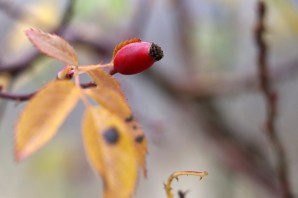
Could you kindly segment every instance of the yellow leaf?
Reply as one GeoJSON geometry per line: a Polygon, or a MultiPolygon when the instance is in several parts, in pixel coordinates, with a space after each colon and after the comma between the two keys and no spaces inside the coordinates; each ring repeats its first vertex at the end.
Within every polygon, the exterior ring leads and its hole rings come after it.
{"type": "Polygon", "coordinates": [[[128,132],[128,130],[124,122],[103,108],[88,108],[84,115],[83,124],[83,134],[85,149],[90,163],[97,173],[100,174],[104,182],[104,198],[127,198],[131,197],[135,189],[138,173],[136,150],[134,146],[134,140],[128,132]]]}
{"type": "Polygon", "coordinates": [[[86,91],[84,92],[96,101],[96,102],[112,112],[112,113],[117,114],[120,118],[127,119],[131,117],[132,113],[126,101],[121,94],[120,94],[112,89],[110,89],[106,87],[95,87],[97,88],[92,88],[84,90],[86,91]]]}
{"type": "Polygon", "coordinates": [[[27,157],[31,154],[36,151],[50,140],[56,133],[56,132],[72,109],[74,108],[80,97],[80,92],[71,81],[65,80],[61,80],[57,81],[53,81],[48,84],[35,95],[28,103],[21,114],[19,118],[16,126],[15,135],[15,155],[17,160],[23,159],[27,157]]]}
{"type": "Polygon", "coordinates": [[[78,65],[78,59],[75,51],[69,43],[60,37],[56,35],[43,32],[41,30],[31,29],[33,28],[26,30],[26,34],[29,39],[34,45],[35,47],[45,54],[55,59],[63,62],[69,65],[78,65]]]}
{"type": "Polygon", "coordinates": [[[97,87],[105,87],[113,90],[120,93],[122,95],[124,95],[121,89],[121,87],[119,83],[113,77],[102,70],[100,69],[95,69],[97,70],[92,70],[87,72],[93,80],[96,83],[97,87]]]}
{"type": "Polygon", "coordinates": [[[133,119],[132,113],[127,103],[123,97],[117,92],[113,90],[103,87],[96,87],[98,88],[93,88],[85,90],[87,95],[91,97],[100,105],[119,117],[127,126],[129,130],[129,133],[133,136],[135,145],[137,149],[137,152],[139,164],[143,170],[145,176],[146,174],[146,163],[147,145],[147,141],[144,133],[137,122],[133,119]]]}

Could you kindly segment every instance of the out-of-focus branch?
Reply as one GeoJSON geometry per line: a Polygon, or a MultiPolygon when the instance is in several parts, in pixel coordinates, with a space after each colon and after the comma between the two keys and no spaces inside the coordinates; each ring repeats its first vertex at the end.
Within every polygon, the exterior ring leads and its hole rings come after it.
{"type": "Polygon", "coordinates": [[[16,60],[16,61],[3,65],[5,64],[0,64],[0,72],[8,72],[12,74],[13,75],[15,75],[21,72],[32,64],[42,55],[36,51],[32,51],[28,53],[27,53],[19,59],[16,60]]]}
{"type": "MultiPolygon", "coordinates": [[[[10,1],[0,0],[0,11],[4,12],[5,14],[11,18],[16,20],[21,21],[23,20],[23,16],[30,16],[30,18],[33,18],[40,22],[36,16],[33,16],[33,14],[25,10],[24,8],[17,5],[10,1]]],[[[23,22],[31,22],[27,20],[23,22]]]]}
{"type": "MultiPolygon", "coordinates": [[[[0,98],[4,99],[13,100],[20,102],[26,101],[31,99],[38,91],[33,92],[28,94],[15,94],[11,93],[1,92],[1,88],[0,90],[0,98]]],[[[93,82],[87,82],[89,83],[85,83],[81,84],[81,88],[85,89],[88,88],[94,87],[97,85],[93,82]]]]}
{"type": "Polygon", "coordinates": [[[180,50],[181,57],[183,57],[183,59],[186,69],[187,74],[189,75],[193,74],[193,68],[197,68],[199,63],[195,63],[195,58],[198,52],[197,50],[194,50],[192,37],[193,39],[194,35],[194,23],[191,19],[191,14],[187,7],[187,1],[175,0],[169,0],[172,5],[175,11],[174,12],[176,16],[175,21],[177,25],[173,27],[176,28],[174,32],[177,37],[177,45],[181,47],[177,48],[180,50]]]}
{"type": "MultiPolygon", "coordinates": [[[[30,52],[25,54],[22,58],[17,60],[14,62],[4,65],[6,64],[0,64],[0,72],[9,72],[14,75],[15,75],[21,72],[29,67],[34,61],[38,59],[42,55],[37,51],[32,51],[30,52]]],[[[73,11],[76,0],[69,0],[59,24],[52,32],[60,34],[61,33],[67,28],[73,16],[73,11]]],[[[10,16],[14,18],[20,18],[16,14],[19,12],[11,12],[15,9],[9,9],[11,10],[6,10],[6,13],[10,16]]],[[[7,5],[2,2],[0,2],[0,6],[7,5]]]]}
{"type": "Polygon", "coordinates": [[[27,94],[15,94],[3,92],[0,92],[0,98],[10,100],[14,100],[19,102],[26,101],[32,98],[37,92],[35,92],[27,94]]]}
{"type": "Polygon", "coordinates": [[[293,196],[289,180],[289,168],[287,163],[286,154],[284,148],[280,139],[277,133],[276,124],[277,107],[277,103],[278,93],[273,87],[271,82],[269,68],[267,60],[268,50],[268,46],[266,42],[264,37],[266,32],[265,22],[265,18],[267,13],[267,8],[265,2],[262,0],[257,1],[257,19],[256,26],[254,34],[257,48],[258,52],[257,61],[257,65],[259,70],[259,74],[260,88],[265,98],[266,102],[266,113],[267,119],[265,123],[266,129],[266,134],[269,142],[273,150],[274,154],[276,158],[276,171],[280,189],[281,193],[281,197],[286,198],[292,198],[293,196]]]}
{"type": "Polygon", "coordinates": [[[60,22],[58,26],[54,31],[53,29],[53,33],[60,34],[62,34],[68,27],[74,15],[74,10],[76,3],[77,0],[68,0],[68,2],[65,9],[64,13],[60,22]]]}

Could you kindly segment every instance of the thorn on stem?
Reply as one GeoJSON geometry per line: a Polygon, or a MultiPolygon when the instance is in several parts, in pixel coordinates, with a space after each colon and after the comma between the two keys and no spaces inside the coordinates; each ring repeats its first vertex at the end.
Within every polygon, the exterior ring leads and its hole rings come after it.
{"type": "Polygon", "coordinates": [[[188,193],[188,191],[182,192],[184,191],[180,190],[178,192],[178,197],[181,198],[185,198],[187,193],[188,193]]]}

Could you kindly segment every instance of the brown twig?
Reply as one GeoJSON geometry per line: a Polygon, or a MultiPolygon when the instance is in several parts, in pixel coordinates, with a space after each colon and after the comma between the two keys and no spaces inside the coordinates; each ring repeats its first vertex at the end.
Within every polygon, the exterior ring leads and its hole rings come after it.
{"type": "MultiPolygon", "coordinates": [[[[16,94],[1,92],[1,88],[0,91],[0,98],[5,99],[12,100],[20,102],[26,101],[31,99],[38,91],[33,92],[28,94],[16,94]]],[[[85,89],[87,88],[94,87],[97,85],[93,82],[87,82],[89,83],[85,83],[81,84],[81,88],[85,89]]]]}
{"type": "Polygon", "coordinates": [[[289,170],[287,162],[286,155],[284,148],[280,139],[278,136],[276,127],[277,111],[277,103],[278,95],[277,91],[273,88],[272,83],[270,79],[269,68],[267,60],[268,52],[268,46],[265,40],[266,27],[265,26],[265,19],[267,12],[267,8],[265,2],[261,0],[257,1],[257,17],[256,28],[254,34],[257,48],[258,52],[257,60],[257,64],[259,72],[260,89],[262,91],[266,101],[266,113],[267,119],[265,123],[266,129],[266,135],[276,157],[276,170],[282,198],[292,198],[293,196],[291,191],[288,173],[289,170]]]}
{"type": "Polygon", "coordinates": [[[14,94],[10,93],[0,92],[0,98],[10,100],[20,101],[20,102],[29,100],[30,99],[37,93],[35,92],[27,94],[14,94]]]}

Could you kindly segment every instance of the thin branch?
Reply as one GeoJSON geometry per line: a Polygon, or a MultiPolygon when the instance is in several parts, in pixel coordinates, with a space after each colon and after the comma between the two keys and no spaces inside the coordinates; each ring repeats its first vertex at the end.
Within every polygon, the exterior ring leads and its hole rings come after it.
{"type": "Polygon", "coordinates": [[[265,26],[265,19],[267,12],[267,8],[265,2],[261,0],[257,1],[257,17],[256,28],[254,33],[257,49],[258,51],[257,64],[259,72],[260,88],[265,98],[266,102],[266,113],[267,119],[265,123],[266,129],[266,134],[269,142],[272,148],[276,158],[276,169],[277,175],[282,197],[285,198],[292,198],[293,196],[292,191],[290,186],[289,177],[288,173],[289,169],[287,162],[286,155],[284,148],[280,139],[278,136],[276,127],[277,111],[278,111],[277,106],[278,93],[273,87],[270,79],[269,68],[267,60],[268,52],[268,46],[265,40],[266,27],[265,26]]]}
{"type": "MultiPolygon", "coordinates": [[[[12,100],[20,102],[23,102],[31,99],[38,91],[33,92],[28,94],[17,94],[1,92],[1,88],[0,91],[0,98],[5,99],[12,100]]],[[[89,82],[87,83],[83,83],[80,85],[83,89],[92,88],[90,87],[94,87],[97,85],[93,82],[89,82]]]]}
{"type": "Polygon", "coordinates": [[[93,82],[90,82],[86,83],[81,83],[80,87],[81,85],[81,88],[85,89],[93,87],[94,87],[98,86],[93,82]]]}
{"type": "Polygon", "coordinates": [[[33,92],[28,94],[14,94],[10,93],[0,92],[0,98],[10,100],[20,101],[18,102],[26,101],[32,98],[37,92],[33,92]]]}

